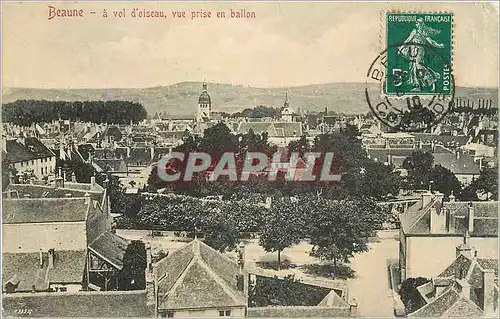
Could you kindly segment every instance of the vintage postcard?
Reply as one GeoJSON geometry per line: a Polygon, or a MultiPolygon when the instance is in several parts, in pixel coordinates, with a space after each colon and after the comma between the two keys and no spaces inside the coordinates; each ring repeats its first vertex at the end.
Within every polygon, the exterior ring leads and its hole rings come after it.
{"type": "Polygon", "coordinates": [[[4,317],[255,317],[382,318],[405,317],[499,317],[498,253],[498,168],[499,4],[495,2],[370,2],[120,1],[2,1],[1,123],[2,127],[1,260],[1,310],[4,317]]]}

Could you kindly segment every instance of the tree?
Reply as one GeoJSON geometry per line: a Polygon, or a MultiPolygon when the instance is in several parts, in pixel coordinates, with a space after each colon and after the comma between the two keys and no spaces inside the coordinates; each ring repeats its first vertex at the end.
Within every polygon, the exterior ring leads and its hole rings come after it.
{"type": "Polygon", "coordinates": [[[350,169],[343,176],[343,180],[341,181],[341,185],[346,196],[369,196],[377,200],[381,200],[389,196],[397,196],[402,183],[399,173],[393,171],[394,167],[391,165],[386,165],[382,163],[369,160],[366,160],[360,168],[355,167],[350,169]]]}
{"type": "Polygon", "coordinates": [[[433,167],[434,159],[433,154],[426,152],[422,152],[420,149],[411,153],[404,161],[402,167],[408,171],[408,180],[409,186],[413,189],[419,189],[428,188],[430,179],[429,173],[433,167]]]}
{"type": "Polygon", "coordinates": [[[86,101],[82,102],[78,101],[71,102],[65,101],[25,100],[18,100],[14,102],[7,103],[2,106],[2,120],[22,126],[29,126],[35,123],[50,122],[54,120],[65,119],[76,121],[76,120],[98,123],[106,123],[127,124],[131,121],[137,123],[147,117],[147,112],[143,105],[135,102],[125,101],[86,101]]]}
{"type": "Polygon", "coordinates": [[[313,247],[311,254],[313,256],[333,261],[335,268],[339,262],[347,263],[352,256],[356,253],[364,252],[368,250],[367,242],[369,237],[374,236],[385,219],[383,212],[372,200],[364,198],[351,199],[338,201],[332,201],[323,199],[307,202],[310,212],[308,218],[308,223],[309,227],[308,231],[313,247]]]}
{"type": "Polygon", "coordinates": [[[481,172],[479,177],[471,183],[471,188],[477,192],[481,193],[486,194],[486,200],[498,200],[498,168],[493,168],[485,167],[481,172]]]}
{"type": "Polygon", "coordinates": [[[145,271],[147,267],[146,251],[144,243],[138,240],[133,240],[128,246],[125,252],[123,260],[123,267],[120,273],[119,290],[138,290],[145,289],[146,287],[145,271]]]}
{"type": "Polygon", "coordinates": [[[2,192],[6,189],[10,182],[10,176],[16,176],[17,172],[17,170],[11,164],[10,160],[10,156],[7,152],[2,152],[2,192]]]}
{"type": "Polygon", "coordinates": [[[257,276],[256,281],[249,295],[249,307],[256,307],[281,306],[316,306],[322,301],[331,290],[323,287],[319,287],[303,284],[299,280],[294,278],[294,275],[288,275],[282,279],[257,276]]]}
{"type": "Polygon", "coordinates": [[[414,312],[423,306],[425,302],[422,298],[417,288],[418,287],[430,281],[429,279],[422,277],[417,277],[415,278],[408,278],[401,284],[401,288],[399,292],[400,296],[405,308],[407,314],[414,312]]]}
{"type": "Polygon", "coordinates": [[[429,180],[432,181],[433,188],[444,194],[446,198],[451,195],[452,190],[455,194],[459,194],[462,188],[461,184],[455,175],[449,170],[440,165],[436,165],[429,171],[429,180]]]}
{"type": "Polygon", "coordinates": [[[208,245],[217,250],[223,252],[234,249],[238,243],[241,236],[233,219],[228,217],[226,214],[220,212],[210,215],[203,228],[204,232],[204,242],[208,245]]]}
{"type": "Polygon", "coordinates": [[[267,252],[277,252],[278,256],[278,270],[280,269],[281,259],[281,252],[286,248],[299,243],[300,239],[303,237],[304,221],[300,212],[300,208],[297,202],[293,202],[289,199],[280,199],[273,202],[269,211],[265,216],[263,224],[259,232],[259,243],[267,252]]]}

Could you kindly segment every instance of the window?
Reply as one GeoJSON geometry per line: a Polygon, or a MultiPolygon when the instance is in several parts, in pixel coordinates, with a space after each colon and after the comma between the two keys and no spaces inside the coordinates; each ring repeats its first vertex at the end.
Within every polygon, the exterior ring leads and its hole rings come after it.
{"type": "Polygon", "coordinates": [[[34,165],[34,160],[33,161],[32,159],[31,164],[34,165]]]}
{"type": "Polygon", "coordinates": [[[219,316],[222,317],[230,317],[231,315],[231,310],[220,310],[219,312],[219,316]]]}

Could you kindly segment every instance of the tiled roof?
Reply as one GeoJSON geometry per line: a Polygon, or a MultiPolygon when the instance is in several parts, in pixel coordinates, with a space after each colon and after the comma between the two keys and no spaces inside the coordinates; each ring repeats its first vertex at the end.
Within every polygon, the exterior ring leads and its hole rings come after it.
{"type": "Polygon", "coordinates": [[[442,135],[438,135],[426,133],[412,133],[412,134],[415,138],[416,141],[421,141],[424,143],[429,143],[433,141],[435,142],[439,142],[445,145],[454,144],[463,145],[467,144],[468,138],[468,136],[462,135],[463,136],[442,135]]]}
{"type": "Polygon", "coordinates": [[[127,167],[126,162],[122,159],[94,159],[92,163],[100,167],[103,171],[108,170],[115,172],[125,172],[127,171],[127,167]]]}
{"type": "Polygon", "coordinates": [[[275,128],[283,130],[284,134],[284,137],[291,137],[295,136],[299,137],[302,136],[302,123],[298,122],[277,122],[273,123],[275,128]]]}
{"type": "Polygon", "coordinates": [[[233,261],[222,255],[205,244],[196,239],[186,245],[155,264],[156,272],[158,279],[159,309],[181,309],[211,307],[220,307],[243,306],[246,302],[242,292],[237,290],[237,276],[239,272],[239,266],[233,261]]]}
{"type": "Polygon", "coordinates": [[[108,262],[118,269],[123,269],[123,258],[126,250],[128,246],[129,242],[121,237],[118,236],[111,232],[107,231],[98,236],[89,246],[89,249],[108,262]]]}
{"type": "Polygon", "coordinates": [[[298,137],[302,136],[302,123],[298,122],[242,122],[238,128],[238,132],[242,134],[246,134],[251,130],[257,134],[261,134],[265,132],[269,133],[269,137],[298,137]]]}
{"type": "Polygon", "coordinates": [[[455,259],[453,263],[448,266],[438,277],[449,277],[451,276],[456,277],[460,277],[464,276],[468,273],[469,269],[472,264],[472,260],[471,259],[466,257],[465,255],[461,254],[455,259]]]}
{"type": "Polygon", "coordinates": [[[27,194],[31,198],[64,198],[69,196],[74,197],[83,197],[88,193],[90,194],[92,199],[101,201],[104,189],[96,183],[92,188],[91,184],[64,182],[64,188],[55,188],[54,186],[44,185],[22,184],[11,184],[7,187],[6,192],[10,191],[15,197],[24,198],[27,194]]]}
{"type": "Polygon", "coordinates": [[[6,141],[6,150],[9,155],[10,162],[21,162],[43,158],[49,157],[53,157],[56,155],[36,138],[32,137],[24,138],[24,144],[14,139],[6,141]]]}
{"type": "Polygon", "coordinates": [[[455,290],[453,286],[449,286],[444,292],[431,302],[414,312],[408,315],[408,317],[440,317],[449,309],[450,305],[452,305],[460,299],[459,293],[455,290]]]}
{"type": "Polygon", "coordinates": [[[470,300],[460,299],[452,305],[447,310],[442,316],[445,317],[453,317],[470,318],[479,317],[483,315],[483,311],[473,302],[470,300]]]}
{"type": "Polygon", "coordinates": [[[459,159],[455,154],[451,153],[433,153],[434,159],[434,164],[443,166],[452,172],[456,175],[470,174],[479,175],[480,173],[479,164],[475,163],[472,156],[465,154],[460,154],[459,159]]]}
{"type": "Polygon", "coordinates": [[[498,221],[497,210],[498,202],[443,202],[442,206],[433,198],[428,206],[422,209],[420,201],[411,206],[407,211],[399,215],[402,229],[405,234],[430,234],[430,216],[431,208],[434,204],[437,210],[443,210],[448,217],[454,219],[454,228],[448,229],[448,234],[464,235],[468,229],[468,206],[471,205],[474,207],[474,214],[473,229],[470,233],[471,236],[498,236],[498,221]]]}
{"type": "Polygon", "coordinates": [[[81,283],[83,279],[86,256],[85,250],[69,251],[56,251],[54,253],[54,268],[48,269],[48,253],[43,251],[43,267],[40,269],[39,253],[2,253],[2,280],[4,289],[6,283],[15,275],[19,281],[16,291],[31,291],[34,284],[37,290],[46,290],[50,283],[81,283]]]}
{"type": "Polygon", "coordinates": [[[2,220],[4,224],[27,223],[58,222],[72,222],[85,221],[87,212],[91,203],[85,203],[85,198],[46,198],[42,200],[41,199],[3,199],[2,220]]]}
{"type": "Polygon", "coordinates": [[[409,207],[407,211],[399,215],[401,226],[405,235],[414,232],[416,224],[419,220],[423,218],[423,216],[429,212],[431,205],[431,203],[425,207],[422,208],[422,204],[421,201],[416,202],[416,203],[409,207]]]}

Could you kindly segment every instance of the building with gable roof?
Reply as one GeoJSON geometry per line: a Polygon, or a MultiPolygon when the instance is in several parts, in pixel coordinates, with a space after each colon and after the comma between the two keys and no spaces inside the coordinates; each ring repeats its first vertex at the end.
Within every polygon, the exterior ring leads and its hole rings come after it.
{"type": "Polygon", "coordinates": [[[247,302],[246,298],[248,286],[247,277],[237,263],[221,254],[199,240],[197,238],[153,265],[156,307],[156,312],[159,317],[217,317],[221,316],[238,317],[244,317],[246,313],[247,302]]]}
{"type": "Polygon", "coordinates": [[[399,262],[402,280],[411,277],[435,277],[448,265],[455,259],[454,248],[461,243],[466,233],[470,238],[470,243],[483,258],[497,258],[498,254],[498,201],[482,202],[456,202],[452,194],[449,202],[443,202],[444,194],[426,192],[421,194],[421,199],[399,216],[401,225],[400,229],[399,262]]]}
{"type": "Polygon", "coordinates": [[[2,141],[2,150],[3,156],[8,160],[9,164],[15,168],[17,172],[21,174],[25,173],[38,179],[41,179],[53,173],[56,165],[56,155],[48,148],[36,137],[22,137],[15,139],[7,139],[3,136],[2,141]]]}
{"type": "Polygon", "coordinates": [[[487,259],[479,258],[471,246],[469,236],[465,236],[464,243],[456,247],[456,259],[437,276],[429,282],[417,287],[420,296],[425,303],[425,305],[412,313],[408,314],[408,317],[498,317],[499,288],[498,283],[498,259],[487,259]]]}
{"type": "Polygon", "coordinates": [[[3,225],[3,268],[2,277],[4,291],[9,293],[59,291],[76,292],[82,290],[111,290],[118,285],[119,273],[123,267],[123,258],[129,242],[114,234],[111,229],[111,220],[107,190],[95,182],[95,177],[91,177],[91,183],[87,184],[65,182],[63,177],[57,177],[53,185],[19,184],[9,184],[4,194],[2,219],[3,225]]]}

